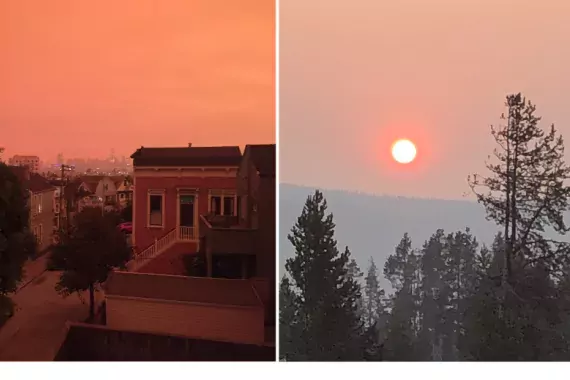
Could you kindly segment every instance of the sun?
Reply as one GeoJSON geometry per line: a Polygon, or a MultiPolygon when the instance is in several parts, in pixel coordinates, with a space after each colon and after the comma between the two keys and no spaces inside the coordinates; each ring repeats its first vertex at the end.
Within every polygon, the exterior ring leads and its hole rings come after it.
{"type": "Polygon", "coordinates": [[[400,139],[395,142],[392,146],[392,155],[395,161],[402,164],[406,164],[410,163],[415,159],[417,152],[415,145],[409,140],[405,139],[400,139]]]}

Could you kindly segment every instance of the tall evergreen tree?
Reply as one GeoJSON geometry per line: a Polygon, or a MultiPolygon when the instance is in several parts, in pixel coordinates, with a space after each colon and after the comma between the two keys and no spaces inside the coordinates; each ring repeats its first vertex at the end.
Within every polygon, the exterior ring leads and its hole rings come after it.
{"type": "Polygon", "coordinates": [[[386,321],[386,314],[384,302],[385,292],[379,285],[378,270],[373,258],[370,258],[368,269],[365,279],[363,316],[366,327],[369,328],[376,325],[378,329],[382,329],[386,321]]]}
{"type": "Polygon", "coordinates": [[[383,360],[394,361],[403,361],[418,360],[416,346],[418,315],[417,310],[418,270],[419,257],[413,250],[410,236],[406,233],[396,248],[394,254],[389,256],[384,267],[384,276],[389,280],[396,291],[392,300],[391,313],[386,328],[386,338],[384,343],[383,360]]]}
{"type": "Polygon", "coordinates": [[[443,360],[444,354],[443,352],[446,329],[445,328],[445,312],[449,297],[449,290],[444,281],[445,263],[443,253],[446,244],[444,231],[440,229],[425,242],[422,249],[421,264],[422,281],[421,284],[421,303],[420,307],[421,323],[419,334],[419,348],[421,348],[421,354],[424,360],[443,360]]]}
{"type": "Polygon", "coordinates": [[[284,275],[280,282],[279,297],[279,327],[280,356],[280,360],[288,361],[299,357],[297,352],[301,343],[298,339],[299,329],[299,323],[297,307],[297,297],[291,288],[289,279],[284,275]]]}
{"type": "Polygon", "coordinates": [[[547,227],[562,235],[569,230],[564,221],[563,212],[570,207],[570,187],[567,182],[570,177],[570,168],[564,163],[564,143],[553,124],[548,131],[538,126],[541,118],[535,115],[536,107],[519,93],[506,98],[507,115],[501,116],[506,123],[498,128],[492,128],[492,134],[498,147],[494,152],[496,162],[486,162],[491,176],[470,175],[469,182],[479,202],[485,206],[488,217],[503,227],[505,243],[503,274],[503,285],[507,286],[513,278],[512,264],[515,259],[523,261],[525,265],[531,265],[539,261],[551,270],[558,271],[568,262],[569,244],[547,238],[543,233],[547,227]]]}
{"type": "Polygon", "coordinates": [[[284,353],[287,355],[291,354],[291,360],[327,361],[363,360],[362,343],[363,333],[360,319],[357,312],[357,305],[361,296],[359,283],[348,273],[351,256],[347,247],[344,252],[339,252],[334,235],[335,226],[332,214],[327,214],[327,205],[322,193],[317,190],[314,195],[307,198],[302,212],[288,237],[295,250],[295,256],[287,260],[286,269],[291,279],[294,290],[298,295],[298,308],[300,328],[299,336],[301,342],[296,353],[284,353]]]}

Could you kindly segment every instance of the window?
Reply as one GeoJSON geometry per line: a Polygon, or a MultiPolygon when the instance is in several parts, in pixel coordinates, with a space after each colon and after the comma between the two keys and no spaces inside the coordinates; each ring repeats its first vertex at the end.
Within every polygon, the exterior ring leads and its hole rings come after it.
{"type": "Polygon", "coordinates": [[[212,215],[236,216],[235,210],[236,198],[235,194],[220,194],[221,190],[220,192],[216,192],[217,195],[210,195],[209,213],[212,215]]]}
{"type": "Polygon", "coordinates": [[[236,201],[237,205],[236,212],[237,210],[236,215],[239,218],[237,219],[241,219],[242,215],[241,212],[242,202],[242,198],[241,196],[237,196],[237,200],[236,201]]]}
{"type": "Polygon", "coordinates": [[[210,209],[210,213],[214,215],[221,215],[222,213],[221,209],[222,205],[222,197],[220,196],[212,196],[211,199],[210,209]]]}
{"type": "Polygon", "coordinates": [[[37,244],[41,245],[43,238],[43,228],[42,224],[40,224],[38,225],[33,227],[33,233],[35,236],[37,244]]]}
{"type": "Polygon", "coordinates": [[[105,192],[108,191],[108,184],[104,184],[103,188],[105,192]]]}
{"type": "Polygon", "coordinates": [[[231,216],[234,215],[234,198],[232,197],[224,197],[223,200],[223,214],[227,216],[231,216]]]}
{"type": "Polygon", "coordinates": [[[37,212],[38,214],[42,213],[42,194],[38,194],[37,197],[37,212]]]}
{"type": "Polygon", "coordinates": [[[163,194],[149,194],[149,226],[163,226],[163,194]]]}
{"type": "Polygon", "coordinates": [[[124,193],[120,193],[120,199],[124,199],[125,198],[125,194],[124,193]]]}

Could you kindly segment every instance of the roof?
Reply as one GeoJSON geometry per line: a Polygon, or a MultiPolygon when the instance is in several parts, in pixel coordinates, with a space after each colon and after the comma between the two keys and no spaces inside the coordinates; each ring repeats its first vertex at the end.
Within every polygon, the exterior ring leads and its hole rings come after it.
{"type": "Polygon", "coordinates": [[[40,192],[56,190],[56,187],[51,184],[46,178],[36,173],[30,173],[29,190],[34,193],[38,193],[40,192]]]}
{"type": "Polygon", "coordinates": [[[246,155],[249,151],[249,157],[261,176],[265,176],[274,177],[276,174],[276,144],[268,144],[264,145],[246,145],[246,155]]]}
{"type": "Polygon", "coordinates": [[[33,193],[39,193],[57,189],[47,179],[39,174],[30,172],[27,167],[17,166],[11,166],[9,167],[22,184],[26,188],[33,193]]]}
{"type": "Polygon", "coordinates": [[[200,303],[216,305],[223,305],[259,307],[263,306],[249,281],[212,278],[193,277],[116,271],[108,279],[105,286],[105,295],[178,301],[192,303],[200,303]]]}
{"type": "Polygon", "coordinates": [[[92,192],[95,192],[100,181],[106,178],[111,178],[109,179],[114,180],[110,177],[106,175],[86,175],[84,176],[79,177],[81,181],[87,185],[92,192]]]}
{"type": "Polygon", "coordinates": [[[29,182],[30,173],[28,168],[24,166],[8,166],[9,168],[12,172],[18,179],[21,183],[26,184],[28,180],[29,182]]]}
{"type": "Polygon", "coordinates": [[[64,194],[67,199],[73,199],[77,194],[78,196],[78,191],[80,187],[84,182],[79,178],[76,178],[65,186],[64,190],[64,194]]]}
{"type": "Polygon", "coordinates": [[[114,175],[110,177],[111,179],[115,184],[116,188],[123,184],[126,178],[126,176],[120,175],[114,175]]]}
{"type": "Polygon", "coordinates": [[[233,166],[238,167],[241,161],[242,155],[239,146],[212,146],[210,147],[176,147],[150,148],[142,147],[130,156],[132,157],[134,166],[227,166],[233,166]]]}
{"type": "Polygon", "coordinates": [[[53,361],[234,361],[275,361],[276,350],[274,346],[255,345],[213,341],[166,335],[139,332],[123,331],[99,325],[78,323],[69,323],[65,339],[53,361]]]}

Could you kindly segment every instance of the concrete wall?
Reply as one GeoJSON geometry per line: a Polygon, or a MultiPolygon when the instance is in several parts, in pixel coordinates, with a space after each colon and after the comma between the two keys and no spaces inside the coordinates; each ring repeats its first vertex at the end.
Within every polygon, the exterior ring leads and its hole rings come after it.
{"type": "Polygon", "coordinates": [[[262,306],[256,307],[234,307],[219,305],[204,305],[169,301],[112,297],[107,297],[106,304],[106,310],[107,326],[114,329],[167,334],[184,336],[193,338],[251,344],[262,344],[264,340],[264,311],[262,306]]]}
{"type": "Polygon", "coordinates": [[[275,347],[271,346],[249,345],[199,340],[175,336],[159,335],[121,331],[102,326],[74,323],[69,326],[67,335],[59,351],[54,359],[56,361],[275,361],[275,347]]]}

